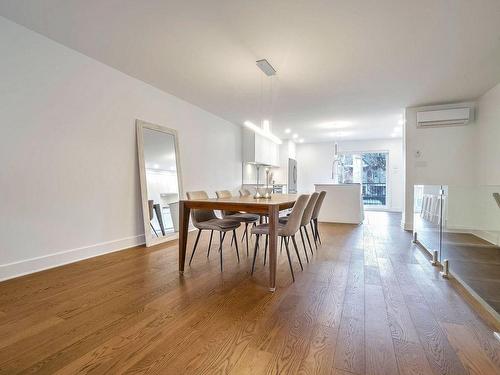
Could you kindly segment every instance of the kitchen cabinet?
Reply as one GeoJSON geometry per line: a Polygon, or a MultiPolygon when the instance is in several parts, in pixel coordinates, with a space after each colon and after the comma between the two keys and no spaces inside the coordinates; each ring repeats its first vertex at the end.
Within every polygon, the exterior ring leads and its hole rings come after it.
{"type": "Polygon", "coordinates": [[[326,193],[320,213],[318,218],[320,222],[335,223],[361,224],[364,219],[364,210],[362,194],[362,185],[359,183],[354,183],[350,184],[315,184],[315,191],[318,192],[325,191],[326,193]]]}
{"type": "Polygon", "coordinates": [[[243,161],[246,163],[260,164],[272,166],[279,166],[279,145],[268,139],[248,129],[243,129],[243,161]]]}

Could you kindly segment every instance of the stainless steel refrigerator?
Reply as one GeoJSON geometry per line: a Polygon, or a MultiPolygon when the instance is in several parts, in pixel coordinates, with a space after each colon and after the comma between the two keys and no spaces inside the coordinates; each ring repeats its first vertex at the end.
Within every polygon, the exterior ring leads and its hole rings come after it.
{"type": "Polygon", "coordinates": [[[297,192],[297,162],[295,159],[289,158],[288,161],[288,193],[292,194],[296,194],[297,192]]]}

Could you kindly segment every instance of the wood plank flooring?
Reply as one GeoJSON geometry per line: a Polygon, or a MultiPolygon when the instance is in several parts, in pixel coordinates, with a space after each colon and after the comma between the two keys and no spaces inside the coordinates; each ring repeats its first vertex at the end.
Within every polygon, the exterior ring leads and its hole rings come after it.
{"type": "MultiPolygon", "coordinates": [[[[208,233],[203,235],[191,267],[180,277],[177,270],[177,248],[175,244],[148,249],[134,248],[0,283],[0,374],[34,373],[47,374],[331,374],[347,375],[362,374],[400,375],[431,374],[500,374],[500,343],[494,339],[491,327],[480,318],[448,281],[441,279],[422,252],[410,244],[411,234],[400,230],[398,214],[368,212],[363,226],[321,224],[323,243],[301,272],[294,253],[296,282],[292,283],[285,253],[278,256],[277,290],[273,295],[267,291],[268,268],[263,265],[263,250],[259,255],[254,276],[250,276],[251,257],[247,258],[244,246],[240,245],[241,262],[237,263],[235,250],[227,244],[224,249],[224,272],[220,273],[216,242],[207,260],[208,233]]],[[[195,237],[190,235],[188,247],[190,254],[195,237]]]]}
{"type": "MultiPolygon", "coordinates": [[[[448,259],[451,272],[458,277],[471,288],[491,307],[500,315],[500,246],[497,246],[473,234],[467,233],[452,233],[444,231],[443,238],[442,248],[440,256],[442,260],[448,259]]],[[[439,249],[439,235],[436,224],[431,223],[423,219],[416,215],[415,220],[418,226],[418,237],[420,242],[428,249],[439,249]]]]}

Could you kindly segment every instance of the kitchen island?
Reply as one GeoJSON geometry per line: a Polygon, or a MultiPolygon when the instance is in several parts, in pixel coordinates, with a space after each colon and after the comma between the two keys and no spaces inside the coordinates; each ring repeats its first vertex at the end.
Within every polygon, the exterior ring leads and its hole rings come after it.
{"type": "Polygon", "coordinates": [[[360,224],[364,221],[364,213],[362,196],[361,183],[353,183],[351,184],[315,184],[315,192],[326,191],[326,194],[321,211],[320,211],[318,220],[322,222],[360,224]]]}

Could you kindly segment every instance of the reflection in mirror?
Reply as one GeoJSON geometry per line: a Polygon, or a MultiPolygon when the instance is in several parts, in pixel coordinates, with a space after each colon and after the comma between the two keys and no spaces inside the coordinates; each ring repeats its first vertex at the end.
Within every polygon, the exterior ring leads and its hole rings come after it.
{"type": "Polygon", "coordinates": [[[146,241],[147,246],[162,242],[168,239],[174,238],[179,229],[179,219],[180,175],[178,155],[177,136],[175,130],[170,129],[140,121],[137,121],[139,159],[141,175],[141,189],[146,241]]]}

